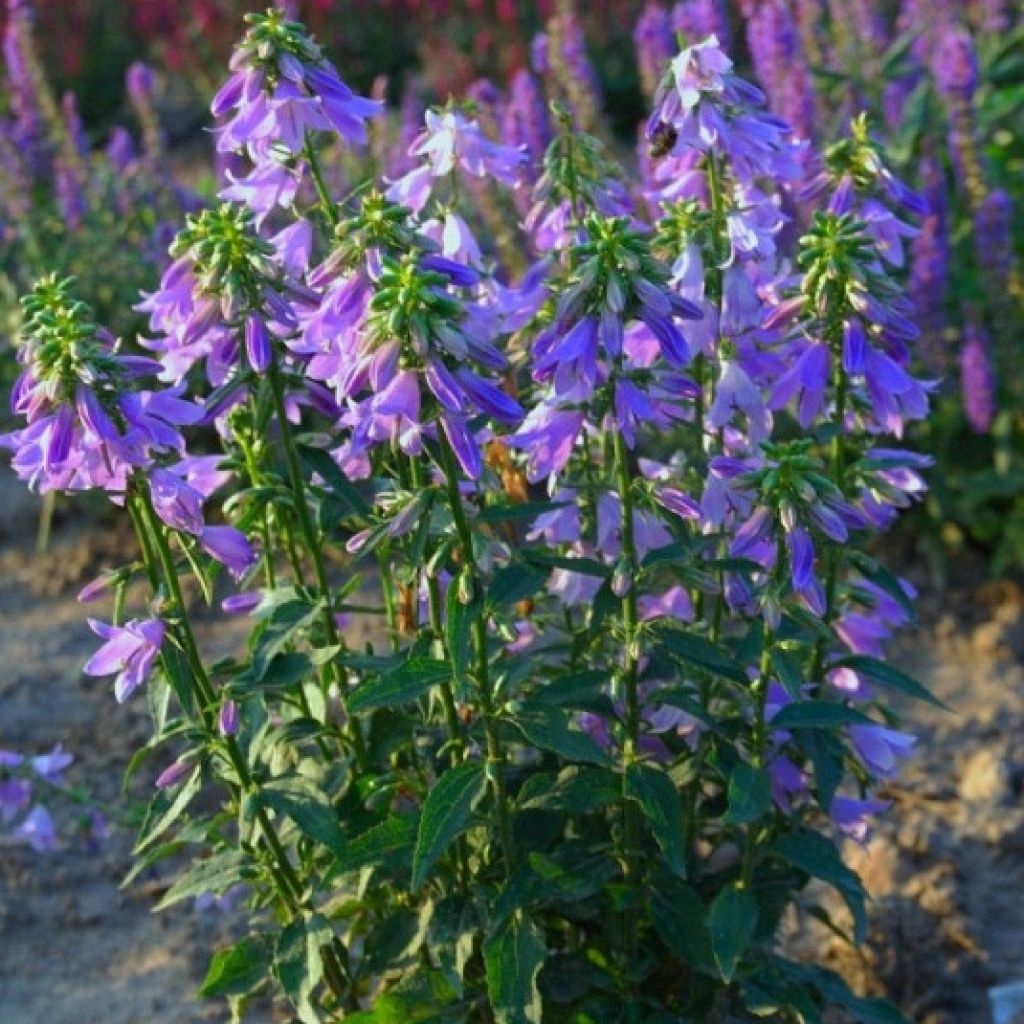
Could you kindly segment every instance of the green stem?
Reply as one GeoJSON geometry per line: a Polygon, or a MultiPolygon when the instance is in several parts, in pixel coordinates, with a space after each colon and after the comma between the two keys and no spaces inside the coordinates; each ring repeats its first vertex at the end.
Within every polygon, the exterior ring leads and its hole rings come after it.
{"type": "Polygon", "coordinates": [[[320,207],[332,231],[339,222],[339,216],[337,208],[332,199],[324,177],[321,164],[314,144],[311,137],[307,131],[304,149],[304,154],[309,165],[320,207]]]}
{"type": "MultiPolygon", "coordinates": [[[[507,872],[511,872],[512,861],[511,856],[512,847],[509,802],[505,777],[506,759],[500,741],[489,675],[486,616],[482,613],[475,618],[472,628],[477,689],[485,735],[488,769],[498,813],[499,825],[499,837],[507,872]]],[[[439,424],[438,431],[439,447],[449,501],[466,564],[472,571],[474,592],[477,596],[482,581],[473,550],[471,527],[465,513],[459,488],[459,474],[454,453],[443,429],[439,424]]]]}
{"type": "MultiPolygon", "coordinates": [[[[150,578],[156,587],[161,575],[172,605],[196,692],[194,696],[203,725],[211,734],[215,728],[214,711],[217,698],[202,661],[188,615],[172,553],[148,492],[143,485],[129,499],[129,507],[138,532],[150,578]]],[[[278,883],[278,894],[294,916],[311,907],[303,897],[303,886],[264,807],[257,802],[256,817],[262,837],[272,858],[274,876],[278,883]]],[[[347,997],[343,963],[347,955],[341,942],[335,936],[324,958],[330,963],[325,976],[335,998],[341,1002],[347,997]]],[[[241,792],[253,792],[257,789],[243,754],[234,737],[223,737],[224,748],[238,778],[241,792]]]]}
{"type": "MultiPolygon", "coordinates": [[[[285,407],[284,387],[277,361],[273,359],[269,368],[269,376],[276,417],[281,435],[295,510],[301,533],[313,564],[318,593],[323,602],[322,624],[330,645],[340,647],[342,642],[330,598],[330,590],[319,536],[306,497],[305,483],[285,407]]],[[[340,701],[345,714],[351,741],[358,765],[365,770],[370,765],[361,723],[348,713],[346,698],[347,682],[336,661],[332,659],[325,664],[323,671],[326,679],[337,686],[340,701]]]]}
{"type": "MultiPolygon", "coordinates": [[[[625,716],[622,754],[624,771],[636,760],[641,728],[641,711],[639,693],[639,650],[637,598],[638,564],[634,532],[634,515],[632,481],[627,452],[621,430],[612,429],[613,457],[621,510],[621,558],[625,561],[629,576],[628,589],[621,599],[625,653],[624,686],[625,716]]],[[[623,819],[625,876],[627,885],[635,889],[640,887],[641,864],[639,811],[634,800],[623,798],[623,819]]],[[[634,957],[637,938],[637,917],[631,907],[626,913],[624,924],[624,944],[626,957],[634,957]]]]}

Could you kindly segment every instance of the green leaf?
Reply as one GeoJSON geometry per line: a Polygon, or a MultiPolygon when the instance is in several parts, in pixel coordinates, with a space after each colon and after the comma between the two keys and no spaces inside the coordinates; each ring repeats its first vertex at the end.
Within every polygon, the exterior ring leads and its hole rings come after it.
{"type": "Polygon", "coordinates": [[[197,765],[189,777],[175,789],[161,790],[150,803],[143,824],[140,829],[133,853],[137,855],[144,851],[172,825],[178,820],[201,788],[201,768],[197,765]]]}
{"type": "Polygon", "coordinates": [[[262,631],[259,635],[253,652],[250,673],[251,677],[257,680],[263,678],[269,669],[270,664],[295,638],[297,634],[311,624],[319,612],[317,605],[301,599],[292,599],[279,604],[273,608],[262,631]]]}
{"type": "Polygon", "coordinates": [[[706,910],[697,892],[683,881],[662,870],[656,875],[648,892],[648,896],[654,928],[669,950],[696,970],[712,975],[715,971],[711,939],[706,923],[706,910]]]}
{"type": "Polygon", "coordinates": [[[873,724],[871,719],[862,712],[842,704],[822,701],[809,700],[787,705],[772,718],[772,726],[773,730],[786,729],[832,729],[851,724],[873,724]]]}
{"type": "Polygon", "coordinates": [[[466,1017],[464,1010],[454,1003],[458,994],[442,972],[433,970],[421,969],[402,978],[395,987],[376,997],[372,1010],[348,1014],[344,1018],[346,1024],[464,1024],[466,1017]]]}
{"type": "Polygon", "coordinates": [[[734,884],[721,890],[713,902],[708,915],[707,924],[711,939],[712,951],[722,977],[727,982],[731,981],[741,958],[748,946],[756,928],[758,916],[757,902],[749,890],[734,884]]]}
{"type": "Polygon", "coordinates": [[[350,713],[364,712],[383,707],[392,707],[412,702],[427,693],[432,686],[451,677],[451,669],[445,661],[414,657],[399,667],[384,674],[381,678],[363,683],[353,690],[348,699],[348,709],[350,713]]]}
{"type": "Polygon", "coordinates": [[[756,821],[768,813],[771,807],[771,791],[769,774],[764,770],[757,768],[743,761],[738,761],[729,779],[728,792],[729,805],[725,820],[728,824],[742,824],[756,821]]]}
{"type": "Polygon", "coordinates": [[[454,839],[468,827],[474,807],[484,793],[486,782],[483,763],[478,762],[466,762],[444,773],[429,793],[422,809],[414,855],[412,878],[412,889],[420,889],[436,863],[454,839]]]}
{"type": "Polygon", "coordinates": [[[448,588],[446,599],[446,620],[445,624],[446,644],[454,678],[460,684],[465,676],[471,656],[473,622],[482,612],[481,602],[474,601],[467,605],[459,600],[459,585],[454,579],[448,588]]]}
{"type": "Polygon", "coordinates": [[[249,671],[241,674],[228,685],[233,692],[243,692],[262,689],[271,690],[279,690],[292,688],[313,674],[313,663],[308,655],[297,652],[285,652],[274,655],[268,662],[261,662],[261,672],[255,672],[255,662],[249,671]]]}
{"type": "Polygon", "coordinates": [[[545,584],[550,570],[526,563],[515,563],[497,570],[487,590],[487,602],[494,607],[505,607],[533,597],[545,584]]]}
{"type": "Polygon", "coordinates": [[[220,896],[229,888],[241,880],[243,868],[246,862],[242,854],[235,850],[227,850],[194,864],[180,877],[174,883],[155,906],[154,911],[161,911],[185,899],[208,893],[220,896]]]}
{"type": "Polygon", "coordinates": [[[320,1024],[321,1019],[310,1000],[310,996],[323,977],[323,964],[321,948],[331,941],[332,932],[328,922],[317,914],[306,919],[300,918],[293,921],[280,932],[275,949],[275,970],[285,993],[295,1006],[299,1020],[304,1024],[320,1024]]]}
{"type": "Polygon", "coordinates": [[[333,495],[349,509],[351,513],[363,517],[370,515],[370,509],[366,502],[327,451],[306,445],[298,445],[300,457],[306,464],[308,468],[322,477],[331,490],[333,495]]]}
{"type": "Polygon", "coordinates": [[[589,707],[595,703],[608,700],[601,690],[608,678],[607,672],[599,670],[584,670],[541,682],[530,696],[530,705],[551,704],[568,707],[589,707]]]}
{"type": "Polygon", "coordinates": [[[567,507],[568,503],[564,502],[527,502],[523,503],[505,503],[492,505],[482,510],[476,518],[478,523],[488,523],[531,520],[543,514],[567,507]]]}
{"type": "Polygon", "coordinates": [[[560,568],[583,575],[604,579],[611,576],[612,569],[597,559],[562,556],[551,553],[544,549],[531,548],[523,550],[523,555],[526,560],[537,565],[553,568],[560,568]]]}
{"type": "Polygon", "coordinates": [[[608,753],[586,734],[580,730],[571,728],[569,717],[557,708],[527,704],[513,719],[529,742],[535,746],[555,753],[569,761],[590,763],[609,767],[612,761],[608,753]]]}
{"type": "Polygon", "coordinates": [[[804,696],[803,691],[804,677],[797,659],[794,654],[777,646],[772,648],[770,655],[773,666],[786,693],[796,701],[802,700],[804,696]]]}
{"type": "Polygon", "coordinates": [[[415,845],[418,828],[417,818],[411,815],[403,816],[393,815],[373,826],[351,840],[332,866],[330,877],[372,866],[387,866],[396,861],[406,862],[410,859],[415,845]]]}
{"type": "Polygon", "coordinates": [[[278,813],[286,816],[293,820],[303,834],[326,847],[336,854],[343,854],[345,842],[334,807],[323,793],[309,782],[295,778],[271,781],[259,789],[258,798],[261,803],[278,813]]]}
{"type": "Polygon", "coordinates": [[[890,664],[870,656],[853,654],[843,657],[831,663],[831,667],[847,667],[870,678],[876,684],[933,705],[944,710],[950,710],[944,703],[931,694],[929,690],[916,680],[890,664]]]}
{"type": "Polygon", "coordinates": [[[270,967],[270,954],[264,941],[255,937],[247,937],[231,947],[218,951],[213,957],[205,977],[199,989],[199,994],[205,998],[225,994],[241,994],[247,992],[263,979],[270,967]]]}
{"type": "Polygon", "coordinates": [[[689,633],[673,627],[662,627],[657,630],[658,637],[672,655],[704,670],[731,680],[743,686],[749,686],[750,681],[743,666],[732,658],[722,646],[694,633],[689,633]]]}
{"type": "Polygon", "coordinates": [[[651,831],[671,870],[682,879],[686,876],[685,828],[681,798],[671,778],[662,770],[651,765],[635,762],[626,767],[624,779],[624,795],[639,804],[650,826],[651,831]]]}
{"type": "Polygon", "coordinates": [[[510,919],[500,932],[485,943],[484,950],[488,996],[493,1010],[496,1024],[542,1024],[542,1002],[536,980],[548,952],[542,930],[528,917],[517,915],[510,919]]]}
{"type": "Polygon", "coordinates": [[[843,863],[839,852],[833,843],[824,836],[807,829],[778,837],[765,851],[769,855],[776,855],[798,869],[833,886],[845,900],[854,920],[856,943],[862,943],[866,934],[867,920],[865,907],[866,893],[858,875],[843,863]]]}

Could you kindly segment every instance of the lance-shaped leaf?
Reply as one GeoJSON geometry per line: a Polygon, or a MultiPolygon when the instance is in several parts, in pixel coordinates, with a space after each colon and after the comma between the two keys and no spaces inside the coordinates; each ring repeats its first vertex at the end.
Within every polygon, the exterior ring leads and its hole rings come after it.
{"type": "Polygon", "coordinates": [[[432,686],[450,677],[452,671],[446,662],[423,658],[412,658],[407,662],[375,679],[360,684],[348,697],[348,709],[350,713],[361,713],[383,707],[393,707],[414,701],[427,693],[432,686]]]}
{"type": "Polygon", "coordinates": [[[496,1024],[542,1024],[542,1002],[537,983],[537,978],[546,956],[547,950],[543,932],[533,920],[521,914],[516,914],[505,923],[499,932],[485,943],[484,950],[488,996],[493,1010],[496,1024]]]}
{"type": "Polygon", "coordinates": [[[483,794],[486,783],[483,762],[467,762],[444,773],[428,795],[422,809],[413,863],[412,887],[415,891],[421,887],[437,862],[455,838],[468,828],[474,807],[483,794]]]}
{"type": "Polygon", "coordinates": [[[624,795],[639,804],[649,824],[652,834],[665,857],[666,862],[673,872],[681,878],[686,876],[685,829],[681,798],[671,778],[663,771],[650,765],[634,762],[627,767],[624,779],[624,795]]]}

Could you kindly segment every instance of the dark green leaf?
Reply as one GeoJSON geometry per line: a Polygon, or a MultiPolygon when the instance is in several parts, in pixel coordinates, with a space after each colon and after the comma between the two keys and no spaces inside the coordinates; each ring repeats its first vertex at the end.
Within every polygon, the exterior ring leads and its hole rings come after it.
{"type": "Polygon", "coordinates": [[[303,834],[340,855],[344,852],[345,842],[334,807],[323,793],[310,783],[298,779],[276,780],[265,785],[259,791],[259,801],[275,811],[292,819],[303,834]]]}
{"type": "Polygon", "coordinates": [[[791,652],[776,646],[771,651],[771,660],[781,683],[787,694],[796,701],[803,700],[803,689],[804,677],[797,658],[791,652]]]}
{"type": "Polygon", "coordinates": [[[231,947],[218,951],[214,956],[199,990],[200,996],[209,997],[225,994],[241,994],[247,992],[264,978],[270,967],[270,954],[262,939],[247,937],[231,947]]]}
{"type": "Polygon", "coordinates": [[[685,961],[695,970],[709,974],[714,973],[715,968],[710,935],[705,921],[706,913],[705,908],[697,892],[675,876],[663,871],[655,876],[648,893],[653,924],[659,936],[671,952],[685,961]]]}
{"type": "Polygon", "coordinates": [[[847,903],[854,920],[856,942],[863,943],[867,925],[865,906],[866,893],[858,876],[843,863],[839,852],[831,841],[824,836],[807,829],[778,837],[764,852],[777,855],[798,869],[835,887],[847,903]]]}
{"type": "Polygon", "coordinates": [[[331,941],[332,933],[328,922],[317,914],[309,918],[299,918],[293,921],[280,932],[275,949],[275,970],[285,993],[295,1006],[299,1020],[304,1024],[320,1024],[320,1018],[310,1000],[310,995],[323,976],[323,964],[321,948],[331,941]]]}
{"type": "Polygon", "coordinates": [[[140,829],[133,852],[137,855],[146,849],[181,817],[201,787],[201,769],[197,765],[188,778],[175,789],[161,790],[154,798],[148,807],[145,819],[140,829]]]}
{"type": "Polygon", "coordinates": [[[529,742],[535,746],[558,754],[567,760],[609,766],[612,762],[607,752],[585,733],[571,727],[569,717],[558,708],[528,704],[513,719],[529,742]]]}
{"type": "Polygon", "coordinates": [[[537,983],[537,977],[546,957],[547,949],[543,932],[530,918],[517,914],[509,920],[496,935],[485,943],[484,950],[488,994],[496,1024],[542,1024],[542,1002],[537,983]]]}
{"type": "Polygon", "coordinates": [[[352,713],[364,712],[383,707],[392,707],[415,701],[429,691],[432,686],[451,677],[451,669],[446,662],[423,658],[413,658],[404,664],[384,674],[381,678],[363,683],[352,692],[348,699],[348,710],[352,713]]]}
{"type": "Polygon", "coordinates": [[[477,517],[477,522],[484,523],[530,520],[542,514],[558,510],[567,506],[565,502],[527,502],[523,503],[496,504],[483,509],[477,517]]]}
{"type": "Polygon", "coordinates": [[[234,850],[227,850],[194,864],[180,877],[174,883],[155,906],[155,911],[160,911],[185,899],[208,893],[220,896],[229,888],[241,880],[243,868],[246,862],[242,854],[234,850]]]}
{"type": "Polygon", "coordinates": [[[494,607],[504,607],[533,597],[544,585],[549,575],[549,570],[526,563],[514,563],[497,571],[487,590],[487,602],[494,607]]]}
{"type": "Polygon", "coordinates": [[[787,705],[772,718],[772,729],[832,729],[851,724],[872,724],[872,720],[862,712],[842,704],[823,701],[808,700],[787,705]]]}
{"type": "Polygon", "coordinates": [[[578,573],[582,575],[600,578],[606,578],[610,576],[612,571],[610,567],[595,559],[560,556],[543,549],[530,548],[523,551],[523,556],[530,562],[551,568],[559,568],[578,573]]]}
{"type": "Polygon", "coordinates": [[[765,815],[771,809],[771,792],[769,775],[765,770],[757,768],[743,761],[738,761],[731,774],[728,787],[728,795],[729,805],[725,820],[731,824],[742,824],[756,821],[765,815]]]}
{"type": "Polygon", "coordinates": [[[461,684],[469,664],[472,646],[472,628],[474,620],[482,613],[481,602],[474,601],[467,605],[459,600],[459,586],[455,580],[448,587],[446,598],[446,620],[445,624],[446,644],[451,662],[453,675],[457,683],[461,684]]]}
{"type": "Polygon", "coordinates": [[[935,697],[919,682],[900,670],[885,662],[869,656],[853,654],[839,659],[831,663],[833,667],[847,667],[866,676],[878,685],[931,704],[944,710],[949,710],[945,704],[935,697]]]}
{"type": "Polygon", "coordinates": [[[318,474],[330,488],[335,498],[343,503],[352,514],[364,517],[368,516],[370,512],[369,506],[327,451],[305,445],[299,445],[300,456],[310,470],[318,474]]]}
{"type": "Polygon", "coordinates": [[[734,884],[721,890],[713,902],[708,915],[707,924],[711,939],[712,951],[722,977],[727,983],[732,980],[741,957],[747,948],[756,928],[758,915],[757,902],[749,890],[734,884]]]}
{"type": "Polygon", "coordinates": [[[258,674],[254,672],[255,662],[250,671],[240,675],[229,684],[232,691],[239,692],[261,689],[288,689],[295,686],[311,676],[313,672],[312,660],[306,655],[298,652],[286,652],[274,655],[269,661],[261,664],[262,671],[258,674]]]}
{"type": "Polygon", "coordinates": [[[608,679],[608,672],[599,670],[583,670],[540,683],[530,697],[530,704],[551,704],[568,707],[588,707],[596,701],[607,700],[601,689],[608,679]]]}
{"type": "Polygon", "coordinates": [[[415,845],[419,822],[415,816],[402,816],[394,815],[373,826],[350,841],[331,869],[331,876],[359,870],[369,866],[388,865],[397,860],[406,861],[410,859],[415,845]]]}
{"type": "Polygon", "coordinates": [[[635,762],[627,767],[624,778],[624,795],[639,804],[670,869],[681,878],[686,876],[685,828],[681,797],[671,779],[664,771],[651,765],[635,762]]]}
{"type": "Polygon", "coordinates": [[[483,794],[486,783],[483,764],[479,762],[467,762],[444,773],[429,793],[422,809],[414,855],[412,878],[412,889],[419,890],[437,862],[454,839],[468,827],[473,809],[483,794]]]}
{"type": "Polygon", "coordinates": [[[742,665],[733,659],[723,647],[697,634],[685,632],[673,627],[662,627],[657,630],[657,636],[672,655],[704,670],[731,680],[745,686],[749,685],[749,679],[742,665]]]}

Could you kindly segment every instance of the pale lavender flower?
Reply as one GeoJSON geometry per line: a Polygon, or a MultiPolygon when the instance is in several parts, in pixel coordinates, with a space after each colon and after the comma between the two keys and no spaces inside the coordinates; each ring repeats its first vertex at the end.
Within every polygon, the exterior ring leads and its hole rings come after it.
{"type": "Polygon", "coordinates": [[[110,625],[95,619],[89,619],[90,628],[105,641],[82,669],[87,675],[98,676],[115,675],[115,697],[120,704],[150,677],[164,639],[166,627],[160,619],[132,620],[121,626],[110,625]]]}
{"type": "Polygon", "coordinates": [[[57,849],[57,834],[55,825],[49,812],[43,805],[35,804],[15,831],[15,835],[30,846],[37,853],[50,853],[57,849]]]}

